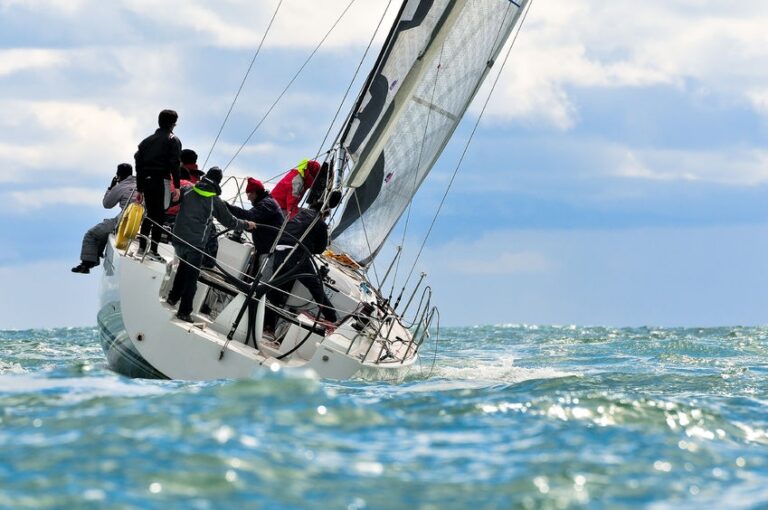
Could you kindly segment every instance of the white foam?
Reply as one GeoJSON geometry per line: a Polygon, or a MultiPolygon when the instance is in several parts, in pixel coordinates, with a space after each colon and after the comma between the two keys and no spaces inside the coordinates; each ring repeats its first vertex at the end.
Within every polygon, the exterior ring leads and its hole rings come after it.
{"type": "Polygon", "coordinates": [[[424,391],[481,388],[496,385],[502,383],[506,384],[538,379],[554,379],[582,375],[574,372],[568,372],[547,367],[537,368],[530,368],[518,367],[514,365],[515,358],[511,356],[502,356],[492,361],[480,360],[471,361],[463,366],[436,366],[432,376],[438,378],[447,380],[428,382],[419,385],[419,389],[424,391]]]}

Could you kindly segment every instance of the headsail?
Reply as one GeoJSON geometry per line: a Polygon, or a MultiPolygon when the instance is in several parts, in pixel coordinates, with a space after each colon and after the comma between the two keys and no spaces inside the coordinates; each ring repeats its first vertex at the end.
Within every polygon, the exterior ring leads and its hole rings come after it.
{"type": "Polygon", "coordinates": [[[341,145],[346,148],[354,166],[345,184],[350,188],[340,219],[332,233],[332,244],[335,249],[346,253],[362,264],[367,264],[374,258],[446,145],[515,25],[527,0],[406,0],[349,122],[342,134],[341,145]]]}

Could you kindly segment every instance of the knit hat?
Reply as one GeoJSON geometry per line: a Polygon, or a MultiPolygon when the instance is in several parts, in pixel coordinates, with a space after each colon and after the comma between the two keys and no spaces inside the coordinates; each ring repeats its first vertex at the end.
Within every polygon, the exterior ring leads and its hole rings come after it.
{"type": "Polygon", "coordinates": [[[131,165],[127,163],[122,163],[117,166],[117,170],[116,174],[118,178],[123,179],[131,175],[133,170],[131,165]]]}
{"type": "Polygon", "coordinates": [[[223,177],[223,171],[219,167],[215,166],[210,168],[207,172],[205,177],[216,184],[220,184],[223,177]]]}
{"type": "Polygon", "coordinates": [[[197,163],[198,156],[196,152],[190,149],[183,149],[180,153],[180,159],[182,164],[193,164],[197,163]]]}
{"type": "Polygon", "coordinates": [[[245,189],[246,193],[251,193],[264,194],[265,189],[261,181],[250,177],[247,178],[247,184],[245,189]]]}

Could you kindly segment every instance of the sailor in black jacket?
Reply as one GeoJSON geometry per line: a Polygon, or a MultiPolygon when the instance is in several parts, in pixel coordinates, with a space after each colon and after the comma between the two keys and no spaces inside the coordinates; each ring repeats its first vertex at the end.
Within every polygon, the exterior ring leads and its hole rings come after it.
{"type": "Polygon", "coordinates": [[[162,224],[165,218],[165,212],[170,202],[166,203],[166,182],[172,179],[175,187],[173,194],[173,199],[178,201],[179,193],[179,175],[181,144],[180,140],[174,135],[173,130],[178,119],[178,114],[172,110],[162,110],[159,115],[158,120],[159,128],[151,135],[143,140],[139,145],[135,157],[137,181],[138,201],[143,197],[146,208],[146,218],[141,227],[140,248],[143,252],[146,248],[146,237],[151,236],[151,253],[157,256],[157,247],[162,234],[162,224]]]}
{"type": "MultiPolygon", "coordinates": [[[[310,254],[322,254],[328,246],[328,226],[324,220],[330,210],[339,204],[340,194],[333,192],[325,208],[321,200],[312,204],[309,209],[301,209],[296,216],[287,223],[285,230],[276,247],[273,264],[273,275],[283,264],[283,267],[277,275],[296,275],[296,278],[279,285],[267,294],[268,300],[279,309],[283,307],[296,279],[306,287],[324,318],[331,323],[337,322],[338,318],[335,310],[324,292],[322,278],[317,274],[310,258],[310,254]],[[302,246],[295,247],[300,240],[302,246]],[[292,250],[293,254],[288,258],[292,250]]],[[[265,315],[264,326],[265,330],[274,331],[277,315],[269,309],[265,315]]]]}

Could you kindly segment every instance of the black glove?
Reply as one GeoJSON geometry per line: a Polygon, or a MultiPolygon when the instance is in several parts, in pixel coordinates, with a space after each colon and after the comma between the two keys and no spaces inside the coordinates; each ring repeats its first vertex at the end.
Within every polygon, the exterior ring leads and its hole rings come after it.
{"type": "Polygon", "coordinates": [[[108,189],[112,189],[119,181],[117,176],[114,176],[112,179],[110,186],[109,185],[108,189]]]}

